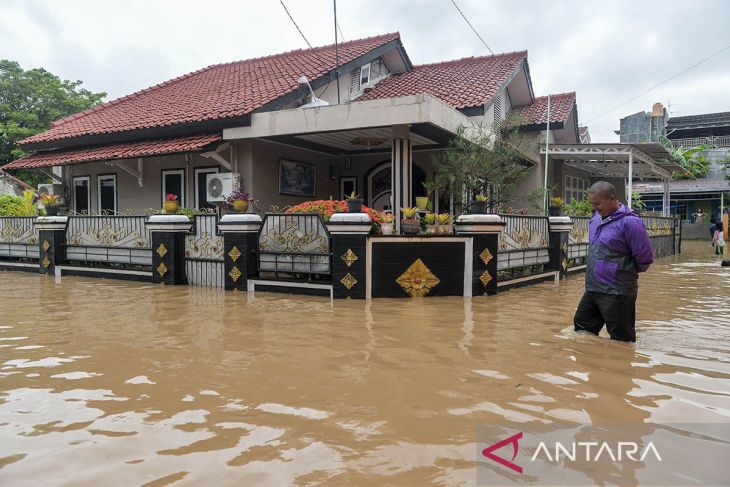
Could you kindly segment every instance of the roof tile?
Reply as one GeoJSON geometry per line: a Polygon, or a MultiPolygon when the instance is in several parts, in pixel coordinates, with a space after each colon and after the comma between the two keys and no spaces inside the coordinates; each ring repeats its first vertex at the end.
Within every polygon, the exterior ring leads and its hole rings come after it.
{"type": "MultiPolygon", "coordinates": [[[[547,107],[548,96],[537,97],[532,104],[519,107],[513,107],[513,113],[519,120],[521,125],[534,125],[547,123],[547,107]]],[[[565,122],[571,113],[576,102],[576,92],[570,92],[551,95],[550,112],[550,123],[565,122]]]]}

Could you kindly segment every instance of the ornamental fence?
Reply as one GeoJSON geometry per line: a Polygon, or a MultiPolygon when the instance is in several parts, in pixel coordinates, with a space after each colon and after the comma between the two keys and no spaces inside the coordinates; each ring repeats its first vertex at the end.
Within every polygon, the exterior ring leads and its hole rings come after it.
{"type": "Polygon", "coordinates": [[[652,244],[653,254],[655,258],[668,256],[679,252],[679,247],[681,240],[681,222],[673,217],[643,216],[642,220],[652,244]]]}
{"type": "Polygon", "coordinates": [[[142,216],[107,215],[99,216],[69,216],[66,234],[66,260],[70,262],[91,265],[108,264],[114,267],[127,266],[141,266],[150,267],[152,263],[151,237],[145,226],[146,217],[142,216]]]}
{"type": "Polygon", "coordinates": [[[588,252],[589,234],[589,227],[590,217],[571,217],[572,225],[568,239],[568,268],[576,267],[585,264],[588,252]]]}
{"type": "Polygon", "coordinates": [[[0,217],[0,257],[15,260],[20,260],[39,259],[38,233],[34,226],[35,217],[0,217]]]}
{"type": "Polygon", "coordinates": [[[499,238],[498,247],[498,257],[497,270],[503,279],[525,275],[539,274],[545,271],[545,267],[550,262],[549,251],[550,230],[548,217],[540,216],[501,215],[505,225],[499,238]]]}
{"type": "Polygon", "coordinates": [[[218,217],[215,213],[209,215],[195,215],[192,231],[185,239],[185,265],[188,284],[197,286],[210,287],[224,287],[224,244],[222,235],[217,232],[218,217]]]}
{"type": "Polygon", "coordinates": [[[331,258],[330,235],[323,220],[319,214],[295,213],[293,214],[267,214],[262,223],[258,238],[258,268],[260,272],[272,274],[276,277],[291,278],[303,275],[308,279],[329,276],[331,272],[331,258]]]}

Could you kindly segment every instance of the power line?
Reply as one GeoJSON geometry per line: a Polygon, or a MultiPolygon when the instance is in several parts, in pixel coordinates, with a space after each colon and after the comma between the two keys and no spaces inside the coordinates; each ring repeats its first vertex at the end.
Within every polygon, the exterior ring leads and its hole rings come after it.
{"type": "Polygon", "coordinates": [[[482,37],[473,26],[470,22],[456,3],[455,0],[451,0],[451,1],[455,7],[472,30],[477,36],[489,51],[492,55],[495,55],[493,51],[482,37]]]}
{"type": "Polygon", "coordinates": [[[341,37],[343,42],[347,42],[346,41],[344,34],[343,34],[338,20],[337,22],[337,28],[339,32],[340,36],[341,37]]]}
{"type": "Polygon", "coordinates": [[[285,11],[292,22],[310,49],[312,49],[312,46],[307,39],[293,18],[283,1],[284,0],[280,0],[280,2],[285,11]]]}
{"type": "Polygon", "coordinates": [[[625,105],[651,91],[675,79],[685,73],[729,49],[730,49],[730,45],[729,45],[692,65],[669,78],[631,98],[624,102],[584,122],[586,124],[603,116],[625,105]]]}

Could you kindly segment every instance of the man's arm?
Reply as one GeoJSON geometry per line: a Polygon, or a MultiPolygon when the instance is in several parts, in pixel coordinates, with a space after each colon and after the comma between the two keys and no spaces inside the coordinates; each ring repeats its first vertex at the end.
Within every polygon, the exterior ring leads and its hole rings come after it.
{"type": "Polygon", "coordinates": [[[653,254],[651,242],[641,219],[629,217],[626,227],[626,239],[635,263],[636,270],[640,273],[646,271],[653,262],[653,254]]]}

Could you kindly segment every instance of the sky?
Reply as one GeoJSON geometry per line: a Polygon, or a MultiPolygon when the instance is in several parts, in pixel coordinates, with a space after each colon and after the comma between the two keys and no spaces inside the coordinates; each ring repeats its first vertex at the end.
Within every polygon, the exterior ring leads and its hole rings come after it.
{"type": "MultiPolygon", "coordinates": [[[[536,96],[576,90],[580,125],[588,125],[593,142],[615,142],[620,118],[641,111],[649,111],[654,102],[663,102],[673,116],[730,111],[730,47],[685,73],[686,69],[730,45],[730,2],[721,0],[664,1],[454,0],[494,53],[528,49],[528,62],[536,96]]],[[[81,80],[88,90],[108,92],[108,101],[212,64],[234,61],[308,47],[277,0],[0,0],[0,58],[17,61],[24,68],[42,67],[64,79],[81,80]]],[[[338,22],[345,41],[398,30],[414,65],[490,53],[462,18],[451,0],[338,0],[338,22]]],[[[309,42],[314,46],[334,43],[332,0],[283,0],[309,42]]]]}

